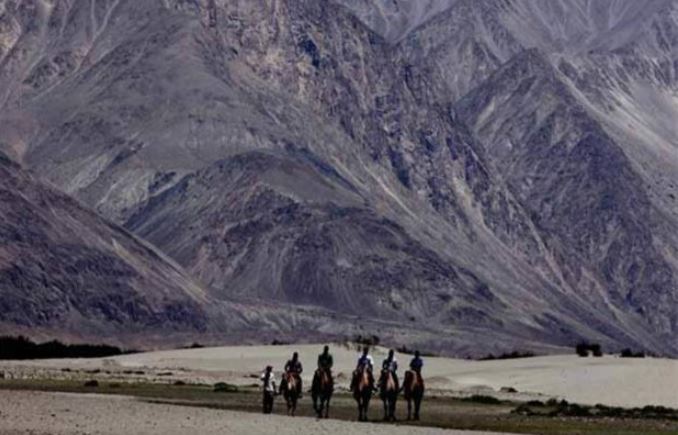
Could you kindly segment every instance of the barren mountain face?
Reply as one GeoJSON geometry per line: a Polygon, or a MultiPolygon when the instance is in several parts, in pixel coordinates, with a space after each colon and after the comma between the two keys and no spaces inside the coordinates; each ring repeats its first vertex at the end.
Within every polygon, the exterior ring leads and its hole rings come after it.
{"type": "Polygon", "coordinates": [[[0,233],[2,244],[0,248],[0,324],[5,332],[15,331],[47,334],[52,330],[75,338],[96,339],[105,338],[118,342],[123,341],[142,330],[150,338],[162,331],[198,335],[206,331],[208,320],[204,307],[206,294],[174,264],[155,249],[82,207],[75,200],[40,183],[0,153],[0,193],[2,197],[0,233]]]}
{"type": "Polygon", "coordinates": [[[377,330],[387,337],[457,352],[467,351],[475,339],[483,350],[566,345],[585,339],[673,354],[678,351],[677,225],[678,138],[675,131],[678,5],[671,0],[485,0],[338,0],[323,2],[305,0],[4,1],[0,15],[0,143],[6,154],[104,216],[156,246],[200,282],[213,304],[207,315],[215,332],[237,299],[248,313],[229,330],[255,330],[266,324],[291,335],[324,319],[325,330],[377,330]],[[285,303],[284,312],[270,307],[258,301],[285,303]]]}

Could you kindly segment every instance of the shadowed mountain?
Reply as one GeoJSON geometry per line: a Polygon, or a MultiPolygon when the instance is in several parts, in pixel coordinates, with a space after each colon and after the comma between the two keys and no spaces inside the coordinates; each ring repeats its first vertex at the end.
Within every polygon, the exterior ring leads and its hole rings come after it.
{"type": "Polygon", "coordinates": [[[208,321],[204,306],[206,298],[202,289],[161,253],[123,230],[84,208],[74,200],[38,182],[0,153],[0,194],[2,198],[0,209],[0,295],[0,320],[4,332],[16,331],[51,332],[79,338],[123,341],[133,335],[142,332],[151,339],[171,331],[196,335],[206,330],[208,321]]]}
{"type": "MultiPolygon", "coordinates": [[[[675,89],[672,3],[646,0],[641,8],[628,1],[429,1],[430,9],[417,2],[276,0],[156,1],[34,1],[6,3],[0,17],[0,113],[2,149],[107,218],[151,242],[206,285],[218,331],[236,299],[244,301],[239,325],[294,333],[326,321],[323,329],[380,328],[413,342],[431,342],[437,334],[444,349],[459,351],[481,336],[485,348],[510,350],[519,342],[532,346],[567,345],[585,339],[670,353],[675,351],[676,307],[674,217],[666,188],[647,187],[657,177],[670,181],[674,165],[658,166],[609,107],[629,112],[663,102],[661,113],[671,113],[670,92],[675,89]]],[[[660,150],[673,161],[671,114],[652,124],[650,117],[628,117],[665,140],[660,150]]]]}

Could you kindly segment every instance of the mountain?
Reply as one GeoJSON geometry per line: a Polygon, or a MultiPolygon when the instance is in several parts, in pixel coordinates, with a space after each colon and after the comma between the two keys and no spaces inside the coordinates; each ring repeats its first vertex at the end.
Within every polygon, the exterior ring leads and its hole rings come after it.
{"type": "Polygon", "coordinates": [[[86,209],[71,198],[40,182],[0,153],[0,193],[2,197],[0,235],[2,242],[0,249],[0,324],[5,325],[3,331],[58,333],[82,339],[109,339],[119,342],[118,335],[130,337],[142,331],[149,337],[170,332],[199,334],[207,330],[208,320],[204,307],[206,297],[202,289],[174,263],[152,247],[86,209]]]}
{"type": "Polygon", "coordinates": [[[226,327],[235,303],[245,303],[256,322],[240,319],[238,330],[261,328],[297,336],[319,327],[325,332],[378,330],[385,337],[456,353],[527,347],[540,350],[592,339],[610,347],[632,346],[670,355],[678,351],[676,203],[675,99],[677,14],[675,2],[662,0],[564,0],[549,2],[522,0],[395,0],[283,0],[45,1],[6,2],[0,16],[0,112],[0,146],[8,155],[106,218],[160,249],[205,286],[214,332],[226,327]]]}

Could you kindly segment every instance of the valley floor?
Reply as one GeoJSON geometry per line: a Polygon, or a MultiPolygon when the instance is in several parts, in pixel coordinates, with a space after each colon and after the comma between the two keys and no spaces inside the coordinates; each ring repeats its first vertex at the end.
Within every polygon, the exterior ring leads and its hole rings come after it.
{"type": "Polygon", "coordinates": [[[335,420],[321,420],[300,417],[295,419],[274,415],[266,416],[257,414],[143,402],[124,396],[35,392],[0,391],[0,435],[37,434],[64,435],[87,434],[108,434],[115,435],[142,434],[177,435],[181,434],[284,435],[326,434],[345,435],[359,433],[367,435],[424,435],[481,435],[490,433],[445,430],[428,428],[398,427],[372,424],[364,424],[335,420]]]}
{"type": "MultiPolygon", "coordinates": [[[[476,361],[445,358],[425,358],[424,374],[428,391],[439,396],[463,397],[475,394],[492,395],[502,400],[545,400],[555,398],[588,405],[602,404],[611,406],[636,407],[657,405],[678,409],[678,360],[646,358],[642,359],[631,359],[608,356],[600,358],[580,358],[575,355],[554,355],[520,359],[489,361],[476,361]],[[513,389],[518,392],[507,393],[505,389],[513,389]]],[[[322,349],[321,344],[292,346],[243,346],[162,351],[126,355],[114,358],[4,362],[0,361],[0,371],[7,373],[7,378],[26,379],[34,378],[69,379],[91,376],[88,372],[98,372],[95,376],[117,381],[119,376],[145,381],[200,383],[210,385],[220,381],[241,386],[250,386],[258,383],[258,376],[266,365],[271,364],[278,376],[285,362],[294,351],[298,351],[305,369],[304,380],[309,387],[318,354],[322,349]]],[[[332,345],[338,386],[345,391],[357,357],[357,349],[344,345],[332,345]]],[[[376,347],[372,352],[378,364],[385,357],[386,349],[376,347]]],[[[396,354],[403,372],[412,356],[396,354]]]]}

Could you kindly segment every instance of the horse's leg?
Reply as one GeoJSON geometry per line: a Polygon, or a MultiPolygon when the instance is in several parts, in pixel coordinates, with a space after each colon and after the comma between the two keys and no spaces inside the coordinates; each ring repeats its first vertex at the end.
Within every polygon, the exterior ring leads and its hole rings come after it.
{"type": "Polygon", "coordinates": [[[407,403],[407,420],[410,421],[412,417],[412,403],[411,398],[407,398],[409,399],[406,399],[407,403]]]}
{"type": "Polygon", "coordinates": [[[364,406],[365,410],[364,414],[365,418],[365,421],[368,421],[369,403],[370,403],[371,395],[371,391],[369,391],[368,394],[365,399],[365,403],[364,406]]]}
{"type": "Polygon", "coordinates": [[[417,422],[420,418],[420,410],[421,404],[423,397],[418,397],[416,398],[415,399],[415,420],[417,420],[417,422]]]}
{"type": "Polygon", "coordinates": [[[326,419],[329,418],[330,401],[331,399],[332,398],[328,397],[326,402],[325,411],[325,417],[326,419]]]}

